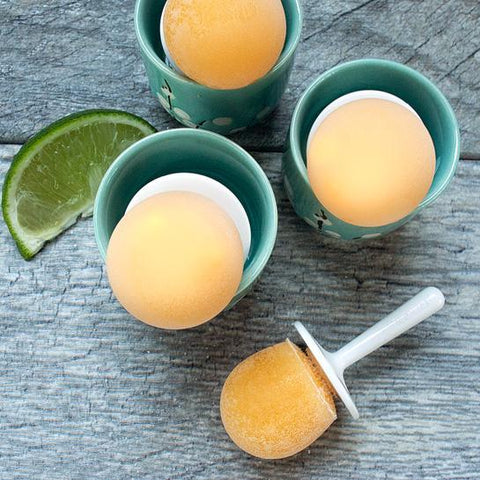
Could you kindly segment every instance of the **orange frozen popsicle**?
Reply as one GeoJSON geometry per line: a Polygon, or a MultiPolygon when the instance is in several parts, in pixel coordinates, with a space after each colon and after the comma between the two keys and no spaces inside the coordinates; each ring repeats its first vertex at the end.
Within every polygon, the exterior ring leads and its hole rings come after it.
{"type": "Polygon", "coordinates": [[[325,432],[336,418],[336,411],[329,385],[318,366],[303,351],[288,340],[251,355],[234,369],[226,380],[221,397],[221,414],[223,423],[228,434],[238,447],[250,454],[265,459],[278,459],[294,455],[307,447],[325,432]]]}
{"type": "Polygon", "coordinates": [[[288,340],[263,350],[247,358],[231,372],[224,385],[220,401],[221,415],[226,431],[237,445],[249,454],[266,459],[278,459],[294,455],[307,447],[326,431],[337,417],[332,392],[341,400],[354,419],[359,419],[359,413],[344,381],[345,370],[366,356],[431,316],[443,307],[445,299],[441,291],[433,287],[428,287],[374,325],[335,352],[327,351],[319,344],[302,323],[297,321],[294,325],[307,347],[306,354],[288,340]]]}
{"type": "Polygon", "coordinates": [[[190,192],[168,192],[155,195],[143,201],[129,210],[117,225],[110,239],[107,254],[107,273],[113,292],[124,308],[141,321],[157,327],[169,329],[182,329],[197,326],[213,318],[225,308],[235,295],[241,280],[244,262],[242,242],[234,222],[220,206],[202,195],[190,192]]]}
{"type": "Polygon", "coordinates": [[[344,221],[357,226],[370,227],[383,226],[397,221],[411,213],[425,197],[432,183],[436,159],[433,141],[423,122],[413,111],[395,102],[377,98],[364,98],[343,105],[328,115],[311,137],[307,151],[307,163],[308,175],[312,189],[319,200],[332,214],[344,221]]]}
{"type": "Polygon", "coordinates": [[[162,19],[162,40],[166,53],[180,71],[196,82],[214,89],[237,89],[250,84],[262,77],[272,69],[281,54],[286,39],[286,17],[281,0],[168,0],[165,6],[162,19]]]}

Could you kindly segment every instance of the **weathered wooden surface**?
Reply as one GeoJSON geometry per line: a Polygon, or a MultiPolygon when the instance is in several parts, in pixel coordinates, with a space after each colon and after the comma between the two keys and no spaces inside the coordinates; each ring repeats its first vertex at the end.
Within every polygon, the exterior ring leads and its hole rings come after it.
{"type": "MultiPolygon", "coordinates": [[[[304,1],[305,28],[291,85],[275,115],[265,124],[234,138],[253,152],[272,182],[279,205],[279,236],[272,258],[254,291],[232,311],[195,330],[175,333],[155,330],[131,319],[112,297],[94,241],[92,220],[82,220],[28,264],[19,257],[3,221],[0,225],[0,479],[153,479],[157,480],[290,479],[476,479],[480,470],[480,291],[480,162],[462,160],[454,183],[437,202],[396,234],[368,243],[343,243],[322,238],[295,216],[281,187],[279,155],[296,100],[317,74],[342,61],[367,56],[390,58],[409,64],[436,81],[454,105],[461,126],[465,158],[480,159],[480,95],[479,91],[480,5],[478,0],[353,0],[341,1],[304,1]],[[291,322],[300,319],[331,349],[337,348],[428,284],[442,288],[448,301],[442,312],[354,367],[347,374],[347,381],[363,417],[354,422],[340,405],[339,418],[326,435],[304,453],[280,462],[263,462],[244,455],[228,440],[219,419],[218,402],[222,383],[233,366],[252,352],[288,337],[298,341],[291,322]]],[[[123,108],[144,116],[160,129],[178,127],[151,98],[135,44],[132,22],[133,0],[95,0],[34,2],[30,0],[0,0],[0,150],[0,183],[18,146],[38,128],[69,112],[96,106],[123,108]]]]}
{"type": "MultiPolygon", "coordinates": [[[[0,400],[0,478],[71,479],[264,479],[477,479],[480,466],[480,316],[478,312],[480,273],[480,162],[462,161],[453,185],[438,202],[404,228],[385,239],[363,244],[341,243],[323,239],[293,214],[280,182],[280,154],[254,154],[273,183],[279,206],[280,221],[278,243],[257,288],[232,311],[196,330],[174,333],[155,330],[132,319],[112,298],[93,237],[92,221],[81,221],[28,264],[17,253],[3,223],[0,228],[2,268],[0,274],[0,400]],[[357,422],[340,406],[338,420],[328,433],[306,452],[281,462],[263,462],[244,455],[229,441],[220,422],[218,404],[222,383],[235,364],[252,352],[288,337],[298,341],[291,321],[303,320],[328,348],[337,348],[427,285],[436,285],[444,291],[448,303],[442,312],[354,367],[346,376],[362,416],[357,422]]],[[[2,177],[16,148],[5,145],[0,166],[2,177]]]]}
{"type": "MultiPolygon", "coordinates": [[[[149,92],[143,66],[139,60],[133,26],[134,0],[97,0],[36,2],[29,0],[0,0],[0,95],[2,108],[0,114],[0,140],[19,144],[40,127],[66,114],[83,108],[104,107],[122,108],[143,116],[160,129],[176,127],[176,123],[168,118],[149,92]]],[[[321,72],[342,61],[365,57],[376,57],[393,59],[414,67],[435,81],[450,100],[458,116],[462,132],[464,152],[480,152],[480,105],[478,92],[480,87],[480,37],[479,33],[480,7],[478,0],[304,0],[305,28],[290,86],[275,116],[262,125],[234,138],[241,144],[254,148],[281,148],[295,103],[303,91],[321,72]]]]}

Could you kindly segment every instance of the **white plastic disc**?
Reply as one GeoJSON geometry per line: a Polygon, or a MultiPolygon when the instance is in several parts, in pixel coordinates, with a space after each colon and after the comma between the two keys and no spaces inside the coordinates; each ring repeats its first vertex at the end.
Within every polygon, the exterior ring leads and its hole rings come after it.
{"type": "Polygon", "coordinates": [[[128,205],[125,213],[141,202],[154,195],[161,193],[176,191],[190,192],[197,193],[213,201],[223,209],[228,214],[235,224],[239,233],[242,244],[245,260],[248,256],[251,243],[251,228],[247,214],[242,204],[234,194],[229,189],[219,182],[209,177],[203,175],[191,173],[176,173],[160,177],[150,182],[137,192],[128,205]]]}
{"type": "Polygon", "coordinates": [[[354,403],[344,382],[343,377],[339,375],[332,364],[327,357],[330,354],[322,348],[303,325],[302,323],[297,321],[293,324],[306,344],[310,351],[328,379],[331,385],[346,407],[354,419],[359,419],[359,413],[354,403]]]}
{"type": "Polygon", "coordinates": [[[413,108],[407,103],[398,97],[386,92],[375,90],[362,90],[347,94],[335,100],[322,110],[316,119],[311,128],[307,142],[307,149],[310,144],[318,128],[329,115],[339,108],[347,104],[358,100],[367,99],[380,99],[389,101],[401,105],[420,118],[413,108]]]}

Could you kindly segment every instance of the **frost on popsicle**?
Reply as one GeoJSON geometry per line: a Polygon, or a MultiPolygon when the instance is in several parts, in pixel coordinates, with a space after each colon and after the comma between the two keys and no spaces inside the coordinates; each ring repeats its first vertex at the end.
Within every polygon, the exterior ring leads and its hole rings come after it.
{"type": "Polygon", "coordinates": [[[314,364],[301,349],[288,340],[253,354],[237,366],[228,377],[223,389],[221,399],[221,415],[226,431],[234,442],[247,453],[265,459],[280,459],[296,454],[307,447],[323,434],[336,418],[336,411],[332,395],[328,383],[319,369],[313,368],[314,364]]]}

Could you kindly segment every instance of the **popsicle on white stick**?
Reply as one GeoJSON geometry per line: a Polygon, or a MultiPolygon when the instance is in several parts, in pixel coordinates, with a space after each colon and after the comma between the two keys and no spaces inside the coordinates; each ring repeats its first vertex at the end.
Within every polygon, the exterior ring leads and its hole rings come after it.
{"type": "Polygon", "coordinates": [[[331,353],[323,349],[299,321],[294,324],[307,346],[306,353],[288,340],[255,353],[243,361],[231,372],[224,385],[221,397],[221,415],[226,431],[234,442],[247,453],[265,459],[277,459],[294,455],[307,447],[323,434],[336,419],[335,396],[340,398],[354,418],[358,418],[358,412],[343,379],[344,370],[368,354],[402,334],[441,309],[444,304],[444,296],[437,288],[428,287],[406,303],[335,353],[331,353]]]}

